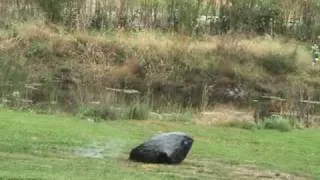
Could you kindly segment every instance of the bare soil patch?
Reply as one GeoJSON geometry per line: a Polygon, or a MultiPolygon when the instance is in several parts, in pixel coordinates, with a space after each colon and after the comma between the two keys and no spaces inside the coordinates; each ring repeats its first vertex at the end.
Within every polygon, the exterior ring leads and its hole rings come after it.
{"type": "Polygon", "coordinates": [[[232,121],[254,121],[254,117],[253,116],[254,110],[248,109],[238,109],[232,106],[228,105],[220,105],[214,108],[214,109],[203,112],[195,119],[196,124],[207,125],[217,125],[222,123],[226,123],[232,121]]]}

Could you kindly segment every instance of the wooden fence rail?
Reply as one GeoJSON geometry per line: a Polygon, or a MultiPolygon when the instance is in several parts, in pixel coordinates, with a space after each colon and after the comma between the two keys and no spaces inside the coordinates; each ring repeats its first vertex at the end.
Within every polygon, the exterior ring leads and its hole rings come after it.
{"type": "MultiPolygon", "coordinates": [[[[274,96],[261,96],[261,98],[266,99],[280,101],[287,101],[287,99],[282,98],[274,96]]],[[[302,103],[311,104],[320,105],[320,101],[305,100],[301,100],[298,102],[302,103]]]]}

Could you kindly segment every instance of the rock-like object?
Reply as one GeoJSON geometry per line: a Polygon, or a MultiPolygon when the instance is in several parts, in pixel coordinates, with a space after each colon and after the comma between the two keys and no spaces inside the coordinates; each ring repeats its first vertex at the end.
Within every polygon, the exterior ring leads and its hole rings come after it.
{"type": "Polygon", "coordinates": [[[131,150],[129,159],[133,161],[147,163],[173,164],[178,164],[182,162],[186,157],[192,146],[194,139],[188,135],[184,133],[178,132],[171,132],[169,133],[165,133],[157,135],[153,137],[149,140],[131,150]]]}

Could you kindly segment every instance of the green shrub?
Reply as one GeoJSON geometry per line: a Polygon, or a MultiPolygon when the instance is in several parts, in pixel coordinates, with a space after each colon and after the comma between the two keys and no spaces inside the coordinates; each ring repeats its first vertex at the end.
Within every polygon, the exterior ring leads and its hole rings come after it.
{"type": "Polygon", "coordinates": [[[108,107],[101,105],[103,106],[93,106],[89,107],[87,106],[80,108],[80,112],[79,112],[81,117],[84,118],[89,118],[96,122],[106,120],[115,120],[119,118],[119,117],[115,111],[108,107]]]}
{"type": "Polygon", "coordinates": [[[262,124],[261,123],[261,128],[265,129],[269,129],[278,130],[284,132],[291,131],[293,127],[292,126],[290,120],[287,119],[280,116],[272,116],[269,118],[265,118],[262,124]]]}
{"type": "Polygon", "coordinates": [[[297,69],[296,60],[293,54],[288,57],[278,54],[269,54],[264,56],[259,61],[261,66],[269,72],[276,75],[289,73],[296,72],[297,69]]]}
{"type": "Polygon", "coordinates": [[[36,57],[37,58],[43,58],[45,57],[50,53],[48,49],[45,44],[46,43],[40,42],[34,41],[36,42],[32,42],[28,50],[26,51],[25,56],[28,58],[32,59],[36,57]]]}

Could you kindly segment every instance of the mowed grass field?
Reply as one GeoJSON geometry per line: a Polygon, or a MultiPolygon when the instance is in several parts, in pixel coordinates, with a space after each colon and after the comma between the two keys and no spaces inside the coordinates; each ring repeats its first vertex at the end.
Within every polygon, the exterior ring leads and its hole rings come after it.
{"type": "Polygon", "coordinates": [[[289,132],[284,132],[261,130],[252,131],[233,128],[211,127],[202,126],[191,123],[175,123],[163,121],[133,121],[129,120],[117,121],[110,121],[102,123],[94,123],[66,115],[42,115],[29,112],[18,112],[6,109],[0,109],[0,179],[115,179],[253,179],[320,179],[320,130],[296,130],[289,132]],[[128,155],[131,149],[154,134],[169,131],[183,131],[192,135],[195,140],[192,150],[184,162],[179,165],[159,165],[135,163],[128,161],[128,155]]]}

